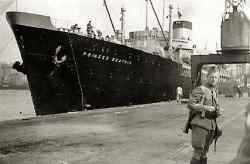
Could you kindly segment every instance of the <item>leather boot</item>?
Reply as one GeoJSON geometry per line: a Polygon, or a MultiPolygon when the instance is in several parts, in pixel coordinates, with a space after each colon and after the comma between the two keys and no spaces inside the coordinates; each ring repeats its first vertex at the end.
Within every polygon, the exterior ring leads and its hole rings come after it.
{"type": "Polygon", "coordinates": [[[203,164],[200,162],[202,161],[194,158],[192,158],[190,162],[190,164],[203,164]]]}
{"type": "Polygon", "coordinates": [[[203,157],[205,158],[201,158],[201,164],[207,164],[207,157],[203,157]]]}

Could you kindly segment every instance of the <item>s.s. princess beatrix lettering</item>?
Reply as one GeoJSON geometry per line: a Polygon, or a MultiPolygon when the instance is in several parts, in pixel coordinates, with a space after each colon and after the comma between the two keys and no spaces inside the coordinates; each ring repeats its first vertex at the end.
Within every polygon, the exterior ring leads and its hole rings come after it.
{"type": "Polygon", "coordinates": [[[99,60],[108,61],[117,62],[115,63],[129,64],[129,65],[133,63],[130,61],[128,61],[124,59],[120,59],[115,57],[111,57],[103,55],[92,53],[88,52],[90,53],[84,51],[82,54],[83,56],[87,56],[89,58],[94,58],[99,60]]]}

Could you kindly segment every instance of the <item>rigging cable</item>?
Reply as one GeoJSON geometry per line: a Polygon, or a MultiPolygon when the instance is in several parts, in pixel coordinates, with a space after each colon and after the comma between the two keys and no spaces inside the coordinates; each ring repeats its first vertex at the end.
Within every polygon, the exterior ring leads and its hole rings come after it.
{"type": "Polygon", "coordinates": [[[168,42],[166,38],[162,27],[156,12],[153,5],[152,0],[149,0],[152,8],[156,17],[157,21],[159,25],[163,36],[165,41],[168,42]]]}
{"type": "Polygon", "coordinates": [[[115,35],[116,33],[116,31],[111,17],[109,10],[107,6],[106,0],[103,0],[105,8],[106,8],[108,14],[112,27],[112,28],[114,32],[115,35]]]}

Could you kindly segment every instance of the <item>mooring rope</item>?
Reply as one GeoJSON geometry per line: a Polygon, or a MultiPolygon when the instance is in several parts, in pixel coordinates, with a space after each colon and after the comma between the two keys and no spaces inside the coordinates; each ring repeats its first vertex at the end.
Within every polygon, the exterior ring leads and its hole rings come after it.
{"type": "Polygon", "coordinates": [[[86,110],[84,111],[88,110],[85,108],[85,100],[82,86],[80,77],[79,70],[77,63],[75,54],[72,43],[72,40],[71,40],[69,32],[66,33],[68,33],[68,37],[71,50],[74,62],[76,74],[77,74],[78,84],[80,89],[81,95],[81,106],[82,110],[86,110]]]}

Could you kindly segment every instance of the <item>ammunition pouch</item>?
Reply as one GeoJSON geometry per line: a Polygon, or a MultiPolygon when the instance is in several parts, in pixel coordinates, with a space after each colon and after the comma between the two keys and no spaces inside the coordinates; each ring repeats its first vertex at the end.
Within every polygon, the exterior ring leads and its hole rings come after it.
{"type": "Polygon", "coordinates": [[[211,112],[209,111],[205,111],[205,118],[211,119],[215,119],[219,116],[218,115],[216,111],[211,112]]]}

